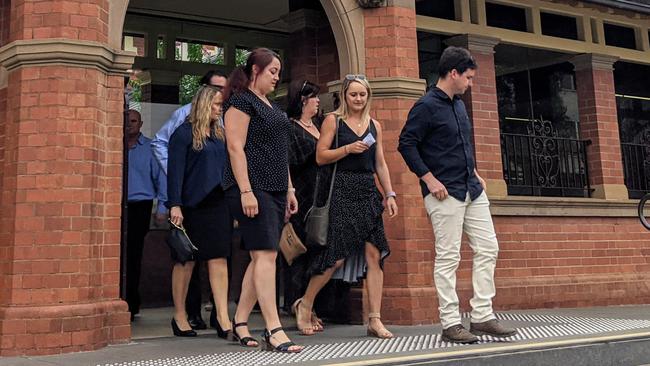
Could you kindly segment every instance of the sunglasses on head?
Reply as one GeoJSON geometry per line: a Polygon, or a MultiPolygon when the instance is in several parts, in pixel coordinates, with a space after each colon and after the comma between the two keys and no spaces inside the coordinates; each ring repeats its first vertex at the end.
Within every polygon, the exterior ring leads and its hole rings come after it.
{"type": "Polygon", "coordinates": [[[217,90],[218,91],[220,91],[224,88],[218,85],[207,84],[203,84],[200,86],[205,87],[206,87],[217,90]]]}
{"type": "Polygon", "coordinates": [[[345,76],[345,80],[350,80],[348,81],[357,80],[366,80],[366,76],[362,74],[349,74],[345,76]]]}
{"type": "Polygon", "coordinates": [[[306,79],[303,83],[301,88],[299,92],[299,95],[302,95],[303,92],[305,87],[306,87],[307,81],[306,79]]]}

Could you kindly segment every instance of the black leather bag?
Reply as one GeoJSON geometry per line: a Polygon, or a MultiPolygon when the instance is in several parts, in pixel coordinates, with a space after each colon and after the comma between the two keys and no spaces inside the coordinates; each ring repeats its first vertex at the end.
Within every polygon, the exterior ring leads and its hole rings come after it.
{"type": "Polygon", "coordinates": [[[182,226],[178,226],[170,221],[170,232],[166,240],[167,243],[170,248],[172,258],[177,262],[185,265],[185,262],[194,260],[194,254],[198,249],[193,244],[182,226]]]}
{"type": "MultiPolygon", "coordinates": [[[[333,170],[328,197],[324,206],[317,206],[317,196],[319,191],[320,177],[320,173],[317,177],[313,202],[311,207],[306,214],[305,220],[306,242],[308,246],[317,247],[323,247],[327,246],[327,240],[329,221],[329,213],[331,197],[332,195],[337,168],[337,163],[335,163],[333,170]]],[[[340,119],[337,118],[337,122],[335,136],[335,148],[338,148],[338,131],[340,124],[340,119]]]]}

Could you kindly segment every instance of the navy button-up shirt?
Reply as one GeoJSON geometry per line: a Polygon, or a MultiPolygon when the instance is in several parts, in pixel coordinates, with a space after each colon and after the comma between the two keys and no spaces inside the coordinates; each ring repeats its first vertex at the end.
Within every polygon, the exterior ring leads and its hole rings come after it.
{"type": "Polygon", "coordinates": [[[226,148],[224,142],[213,136],[206,138],[204,147],[199,152],[193,149],[193,141],[192,126],[189,122],[185,122],[174,131],[169,140],[167,185],[168,189],[168,198],[167,207],[171,208],[175,206],[190,207],[195,207],[215,188],[221,184],[226,158],[226,148]]]}
{"type": "MultiPolygon", "coordinates": [[[[471,127],[465,106],[461,99],[457,95],[452,99],[441,89],[434,87],[416,102],[410,111],[405,125],[400,135],[398,149],[410,169],[420,178],[429,172],[444,185],[451,196],[461,201],[465,201],[468,191],[471,201],[475,199],[484,191],[474,171],[475,167],[473,148],[470,137],[471,127]]],[[[420,180],[423,197],[430,193],[425,182],[420,180]]]]}

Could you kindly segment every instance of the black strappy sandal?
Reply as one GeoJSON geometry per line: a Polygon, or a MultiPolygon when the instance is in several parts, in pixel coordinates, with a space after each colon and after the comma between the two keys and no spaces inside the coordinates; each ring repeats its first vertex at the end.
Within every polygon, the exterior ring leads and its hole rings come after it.
{"type": "Polygon", "coordinates": [[[259,346],[259,342],[254,338],[250,337],[251,336],[241,338],[238,334],[236,330],[236,328],[244,326],[247,326],[247,322],[237,323],[233,320],[232,325],[232,329],[231,333],[234,341],[239,342],[241,346],[250,348],[257,347],[259,346]],[[255,344],[254,345],[248,344],[251,342],[255,342],[255,344]]]}
{"type": "Polygon", "coordinates": [[[289,350],[289,348],[296,345],[294,342],[290,341],[281,344],[277,346],[273,346],[271,342],[271,337],[276,333],[284,330],[281,326],[270,331],[265,330],[263,334],[263,338],[265,343],[265,349],[268,351],[280,352],[285,353],[298,353],[302,351],[304,347],[297,350],[289,350]]]}

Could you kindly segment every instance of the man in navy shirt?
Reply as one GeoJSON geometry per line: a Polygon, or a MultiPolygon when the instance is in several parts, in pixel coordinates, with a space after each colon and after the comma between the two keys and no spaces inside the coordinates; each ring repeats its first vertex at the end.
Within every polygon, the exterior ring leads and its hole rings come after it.
{"type": "MultiPolygon", "coordinates": [[[[178,127],[184,123],[191,110],[191,102],[174,111],[169,119],[163,125],[156,135],[151,143],[154,155],[160,164],[164,174],[167,174],[168,162],[168,150],[170,137],[178,127]]],[[[208,328],[201,316],[201,305],[202,301],[201,292],[200,262],[197,261],[194,267],[186,299],[186,307],[188,315],[188,321],[193,329],[198,330],[208,328]]],[[[225,74],[217,70],[210,70],[200,80],[200,85],[210,85],[224,88],[227,82],[227,78],[225,74]]],[[[216,312],[213,310],[210,315],[210,322],[213,327],[216,327],[216,312]]]]}
{"type": "Polygon", "coordinates": [[[440,316],[443,328],[442,340],[460,343],[474,343],[478,341],[477,335],[487,334],[496,337],[508,337],[516,334],[516,330],[504,327],[496,319],[492,309],[492,299],[495,295],[494,274],[498,250],[498,244],[489,209],[489,202],[485,192],[485,181],[477,174],[471,138],[471,125],[463,102],[459,97],[471,86],[477,65],[467,50],[459,47],[448,47],[441,56],[438,68],[439,79],[435,87],[431,88],[412,108],[400,136],[398,148],[408,166],[419,178],[426,209],[434,230],[436,255],[434,270],[434,279],[438,295],[440,316]],[[456,273],[460,260],[460,248],[463,231],[467,234],[474,256],[472,279],[474,295],[470,302],[472,308],[470,330],[465,329],[461,323],[458,297],[456,291],[456,273]]]}
{"type": "Polygon", "coordinates": [[[157,206],[156,221],[161,222],[165,220],[167,210],[164,204],[167,199],[167,185],[166,178],[152,152],[151,145],[151,140],[140,133],[142,122],[140,113],[134,110],[129,110],[127,125],[128,153],[127,242],[127,256],[126,261],[127,275],[126,280],[127,286],[126,297],[132,321],[139,311],[140,305],[139,284],[145,236],[149,230],[149,226],[154,198],[158,200],[157,206]]]}

